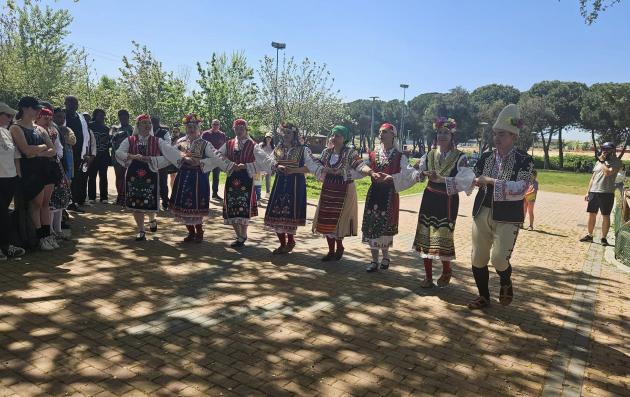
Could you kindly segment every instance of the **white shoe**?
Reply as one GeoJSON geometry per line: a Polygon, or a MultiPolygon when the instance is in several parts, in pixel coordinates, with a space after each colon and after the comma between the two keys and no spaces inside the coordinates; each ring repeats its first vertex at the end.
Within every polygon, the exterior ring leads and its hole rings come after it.
{"type": "Polygon", "coordinates": [[[46,238],[41,238],[39,242],[39,246],[41,250],[46,251],[50,251],[55,249],[54,246],[51,245],[50,240],[47,236],[46,238]]]}
{"type": "Polygon", "coordinates": [[[51,246],[56,249],[60,247],[56,240],[55,235],[52,235],[51,233],[51,235],[47,237],[49,241],[51,246]]]}
{"type": "MultiPolygon", "coordinates": [[[[25,254],[25,250],[23,248],[11,245],[9,245],[6,251],[7,251],[7,257],[11,257],[12,258],[21,256],[25,254]]],[[[1,250],[0,253],[2,252],[1,250]]]]}

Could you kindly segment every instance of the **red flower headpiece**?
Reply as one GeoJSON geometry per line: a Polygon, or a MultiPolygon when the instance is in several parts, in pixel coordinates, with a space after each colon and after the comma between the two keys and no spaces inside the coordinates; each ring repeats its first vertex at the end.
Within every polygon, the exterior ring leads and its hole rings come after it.
{"type": "Polygon", "coordinates": [[[52,117],[53,116],[53,112],[50,109],[46,108],[42,108],[40,111],[39,116],[48,116],[52,117]]]}
{"type": "Polygon", "coordinates": [[[146,114],[141,114],[136,118],[136,122],[149,121],[151,121],[151,119],[150,115],[145,113],[146,114]]]}
{"type": "Polygon", "coordinates": [[[195,114],[193,113],[189,113],[183,117],[182,122],[184,124],[198,124],[202,122],[203,120],[195,114]]]}
{"type": "Polygon", "coordinates": [[[433,124],[433,128],[434,130],[438,130],[442,128],[445,128],[452,132],[454,130],[457,128],[457,124],[455,120],[451,118],[441,117],[439,117],[434,120],[433,124]]]}
{"type": "Polygon", "coordinates": [[[233,128],[237,127],[238,126],[243,126],[247,127],[247,121],[243,119],[235,119],[233,123],[233,128]]]}
{"type": "Polygon", "coordinates": [[[509,124],[516,127],[520,129],[523,128],[524,124],[524,120],[521,118],[514,118],[510,117],[508,120],[509,124]]]}

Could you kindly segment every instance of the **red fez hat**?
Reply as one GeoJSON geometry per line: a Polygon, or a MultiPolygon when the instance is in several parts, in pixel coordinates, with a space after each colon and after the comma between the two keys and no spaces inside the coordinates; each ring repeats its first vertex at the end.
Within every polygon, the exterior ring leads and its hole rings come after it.
{"type": "Polygon", "coordinates": [[[238,126],[243,126],[247,127],[247,121],[243,119],[235,119],[233,123],[233,128],[237,127],[238,126]]]}
{"type": "Polygon", "coordinates": [[[42,108],[40,111],[39,116],[53,116],[53,112],[50,109],[46,108],[42,108]]]}
{"type": "Polygon", "coordinates": [[[136,122],[146,121],[150,121],[151,120],[150,115],[146,114],[141,114],[136,118],[136,122]]]}

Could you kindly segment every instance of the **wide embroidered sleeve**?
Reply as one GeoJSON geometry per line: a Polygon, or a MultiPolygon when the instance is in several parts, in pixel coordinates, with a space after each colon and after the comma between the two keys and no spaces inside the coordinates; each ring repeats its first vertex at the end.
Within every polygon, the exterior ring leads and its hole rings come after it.
{"type": "Polygon", "coordinates": [[[259,146],[255,144],[253,151],[255,161],[251,163],[246,163],[248,174],[253,179],[255,175],[259,173],[267,173],[271,174],[273,166],[275,162],[273,155],[269,155],[259,146]]]}
{"type": "Polygon", "coordinates": [[[304,161],[304,166],[308,169],[310,173],[314,175],[317,180],[320,180],[322,173],[324,167],[321,162],[317,159],[315,159],[310,148],[304,146],[304,153],[303,151],[304,161]]]}
{"type": "Polygon", "coordinates": [[[493,197],[494,201],[518,201],[523,200],[529,186],[533,169],[533,159],[529,156],[524,160],[517,173],[515,181],[498,179],[495,180],[493,197]]]}
{"type": "Polygon", "coordinates": [[[357,180],[363,178],[371,169],[366,161],[364,161],[355,149],[351,148],[348,154],[348,167],[344,171],[344,180],[357,180]]]}
{"type": "Polygon", "coordinates": [[[183,155],[181,151],[177,148],[171,145],[170,142],[159,138],[158,142],[159,148],[162,155],[150,157],[149,166],[150,170],[154,172],[158,172],[158,170],[166,167],[172,164],[178,168],[181,166],[183,159],[183,155]]]}
{"type": "Polygon", "coordinates": [[[116,149],[115,155],[116,159],[121,166],[128,167],[130,163],[128,160],[129,143],[129,139],[124,139],[120,144],[117,150],[116,149]]]}
{"type": "Polygon", "coordinates": [[[215,168],[219,168],[230,175],[235,164],[220,154],[218,150],[214,148],[212,144],[207,144],[205,150],[205,159],[200,160],[202,172],[206,173],[211,171],[215,168]]]}
{"type": "MultiPolygon", "coordinates": [[[[401,155],[400,160],[400,172],[392,175],[394,181],[394,185],[396,192],[400,192],[405,190],[411,187],[416,184],[419,180],[418,175],[419,171],[414,168],[413,166],[409,165],[409,161],[406,155],[401,155]]],[[[419,175],[422,175],[421,171],[419,175]]]]}
{"type": "Polygon", "coordinates": [[[457,166],[457,174],[453,177],[445,177],[446,189],[447,195],[454,195],[464,190],[469,196],[472,192],[472,188],[475,175],[474,171],[469,167],[466,156],[462,155],[458,161],[457,166]]]}

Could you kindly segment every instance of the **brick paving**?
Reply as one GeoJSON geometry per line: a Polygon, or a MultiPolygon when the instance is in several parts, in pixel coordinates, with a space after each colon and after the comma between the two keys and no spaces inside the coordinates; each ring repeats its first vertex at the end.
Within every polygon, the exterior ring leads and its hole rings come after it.
{"type": "Polygon", "coordinates": [[[469,311],[465,305],[476,294],[470,270],[471,198],[462,197],[456,235],[458,254],[451,287],[426,291],[417,286],[422,276],[420,260],[409,248],[414,234],[420,195],[402,199],[400,234],[395,242],[390,271],[367,275],[363,270],[369,259],[369,250],[356,238],[347,239],[344,260],[325,264],[318,259],[326,252],[325,241],[310,234],[310,225],[300,230],[296,251],[288,256],[271,257],[277,241],[261,227],[262,217],[252,223],[248,245],[238,252],[228,246],[233,239],[232,228],[221,224],[219,207],[214,207],[206,225],[206,238],[202,244],[184,245],[185,229],[164,213],[159,216],[160,230],[143,243],[135,243],[132,217],[111,205],[99,205],[72,220],[75,240],[52,252],[35,252],[18,261],[5,262],[0,273],[0,396],[171,396],[253,396],[260,395],[375,396],[382,395],[539,396],[556,369],[552,364],[563,351],[579,285],[593,285],[596,297],[581,379],[583,394],[597,396],[630,395],[630,351],[627,308],[630,275],[602,262],[599,276],[584,271],[589,245],[576,242],[584,230],[584,203],[579,196],[539,192],[536,231],[520,233],[513,261],[516,300],[509,308],[496,303],[499,277],[491,273],[492,308],[482,313],[469,311]]]}

